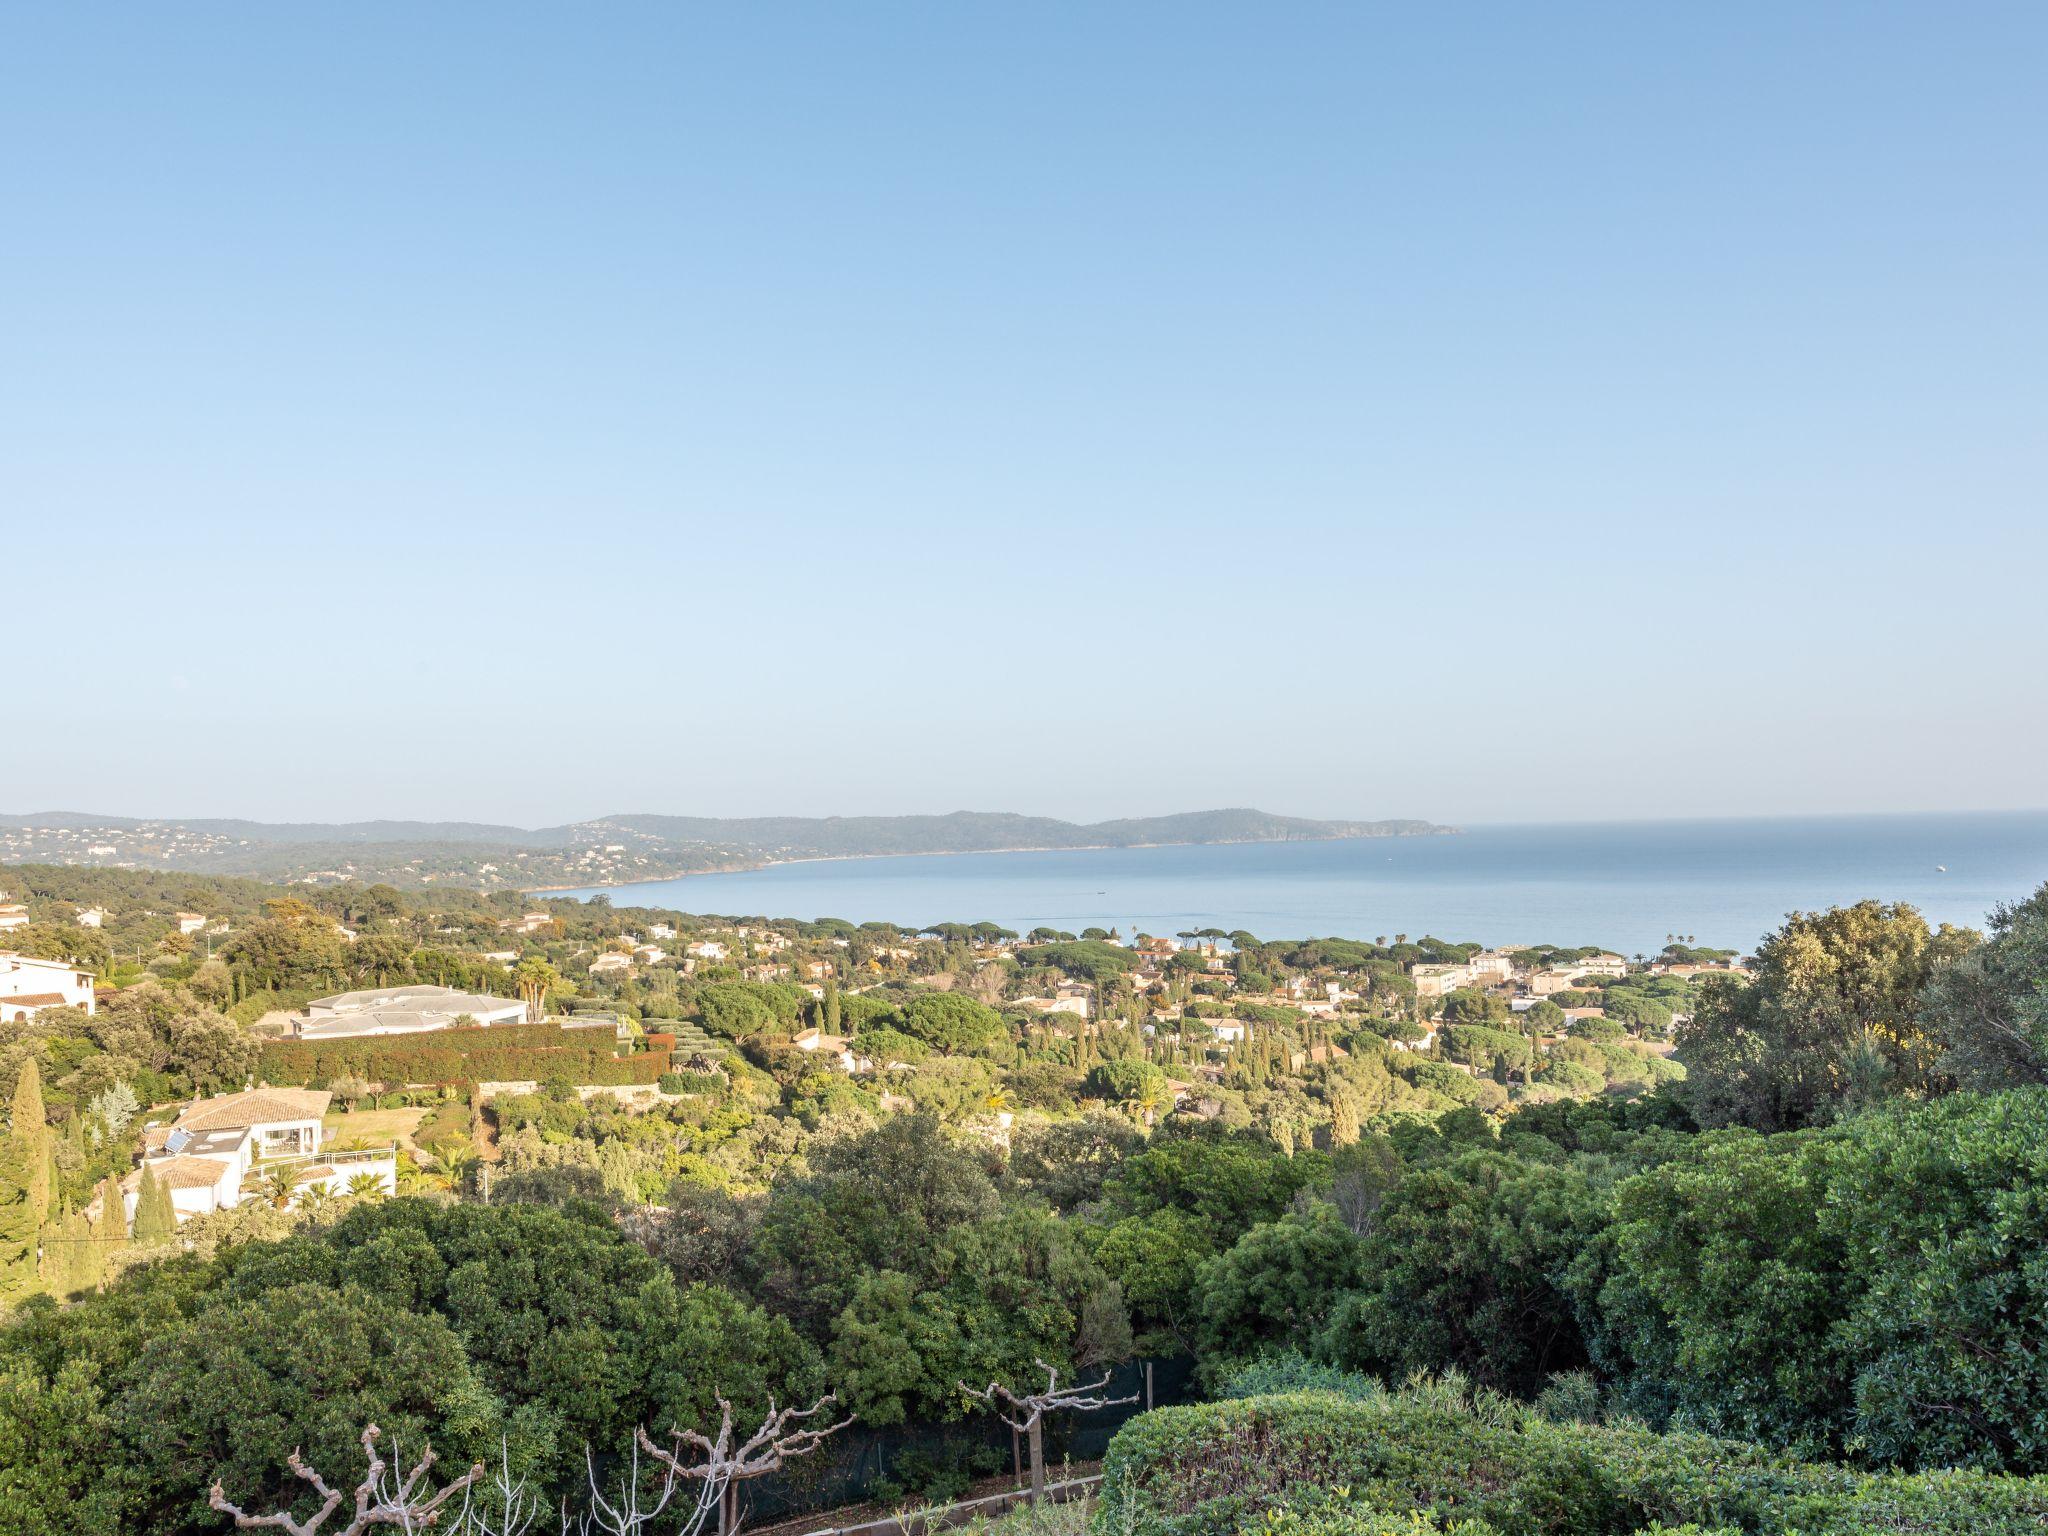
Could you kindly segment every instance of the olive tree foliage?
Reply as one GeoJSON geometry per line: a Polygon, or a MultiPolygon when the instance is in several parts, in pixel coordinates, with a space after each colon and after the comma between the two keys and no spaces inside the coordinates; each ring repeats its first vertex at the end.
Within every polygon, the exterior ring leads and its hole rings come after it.
{"type": "Polygon", "coordinates": [[[2048,1083],[2048,884],[2022,902],[2000,907],[1993,913],[1988,941],[1938,969],[1928,985],[1921,1019],[1929,1036],[1943,1047],[1941,1066],[1962,1088],[1986,1091],[2048,1083]]]}
{"type": "Polygon", "coordinates": [[[1688,1070],[1685,1097],[1703,1126],[1737,1124],[1771,1132],[1821,1124],[1892,1094],[1923,1096],[1943,1086],[1943,1047],[1921,1023],[1922,994],[1939,968],[1966,957],[1979,938],[1973,931],[1944,924],[1936,930],[1910,905],[1868,901],[1815,913],[1795,913],[1759,946],[1753,982],[1711,981],[1703,987],[1695,1014],[1677,1033],[1677,1058],[1688,1070]]]}
{"type": "Polygon", "coordinates": [[[1572,1280],[1594,1323],[1592,1356],[1634,1410],[1801,1451],[1917,1467],[1963,1465],[2034,1472],[2048,1465],[2048,1210],[2038,1193],[2048,1182],[2048,1089],[1992,1095],[1952,1094],[1925,1104],[1894,1104],[1823,1129],[1768,1136],[1732,1129],[1692,1139],[1678,1156],[1618,1187],[1610,1228],[1575,1261],[1572,1280]]]}

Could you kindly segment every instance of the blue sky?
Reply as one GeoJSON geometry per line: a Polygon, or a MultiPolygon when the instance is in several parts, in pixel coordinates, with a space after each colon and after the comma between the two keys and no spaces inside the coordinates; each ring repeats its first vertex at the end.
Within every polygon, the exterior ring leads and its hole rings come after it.
{"type": "Polygon", "coordinates": [[[2048,804],[2048,198],[2048,11],[2036,5],[1177,5],[14,7],[0,21],[0,521],[16,725],[0,755],[0,810],[558,821],[623,809],[732,814],[1016,809],[1091,818],[1241,803],[1303,814],[1488,821],[2048,804]]]}

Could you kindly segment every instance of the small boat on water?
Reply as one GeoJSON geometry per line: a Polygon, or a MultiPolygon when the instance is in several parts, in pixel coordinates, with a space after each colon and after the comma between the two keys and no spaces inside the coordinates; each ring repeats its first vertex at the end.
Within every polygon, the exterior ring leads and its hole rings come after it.
{"type": "Polygon", "coordinates": [[[1936,871],[1940,873],[1947,873],[1946,866],[1942,864],[1937,864],[1936,871]]]}

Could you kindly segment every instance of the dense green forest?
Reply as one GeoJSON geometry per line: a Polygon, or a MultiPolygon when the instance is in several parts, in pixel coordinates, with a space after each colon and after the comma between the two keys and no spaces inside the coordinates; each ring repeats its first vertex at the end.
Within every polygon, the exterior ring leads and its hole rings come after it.
{"type": "MultiPolygon", "coordinates": [[[[531,931],[507,937],[515,898],[357,886],[296,890],[105,871],[32,870],[13,879],[35,921],[9,938],[100,965],[124,983],[90,1016],[57,1008],[0,1029],[0,1086],[12,1108],[0,1166],[0,1531],[213,1531],[212,1478],[276,1507],[298,1496],[286,1453],[349,1469],[364,1420],[455,1460],[502,1452],[554,1498],[641,1427],[705,1422],[720,1391],[746,1413],[830,1389],[866,1429],[959,1424],[977,1410],[959,1385],[1187,1354],[1220,1405],[1154,1414],[1124,1430],[1103,1515],[1173,1531],[1348,1522],[1302,1489],[1372,1486],[1413,1529],[1624,1531],[1693,1521],[1748,1531],[1849,1531],[1874,1508],[2035,1519],[2048,1432],[2048,887],[1975,935],[1876,902],[1789,918],[1739,972],[1695,951],[1577,976],[1597,947],[1542,945],[1515,952],[1515,973],[1569,977],[1566,990],[1516,1008],[1512,983],[1418,996],[1413,968],[1471,962],[1479,946],[1430,938],[1262,940],[1248,933],[1136,936],[705,917],[554,901],[531,931]],[[145,1201],[130,1230],[103,1198],[151,1111],[192,1094],[289,1076],[333,1089],[339,1108],[416,1113],[400,1197],[243,1205],[175,1227],[145,1201]],[[320,991],[414,979],[539,998],[556,1018],[599,1009],[625,1032],[527,1092],[478,1101],[466,1030],[303,1060],[265,1022],[320,991]],[[662,1096],[640,1108],[578,1095],[579,1081],[660,1055],[662,1096]],[[1184,1471],[1220,1439],[1243,1450],[1203,1492],[1184,1471]],[[1302,1441],[1332,1447],[1313,1478],[1258,1449],[1302,1441]],[[809,1028],[845,1042],[853,1072],[797,1043],[809,1028]],[[1084,989],[1092,1017],[1047,1010],[1063,987],[1084,989]],[[217,919],[204,935],[178,934],[173,910],[217,919]]],[[[926,1466],[918,1496],[958,1487],[964,1469],[926,1466]]],[[[521,1025],[497,1049],[543,1050],[521,1025]]]]}

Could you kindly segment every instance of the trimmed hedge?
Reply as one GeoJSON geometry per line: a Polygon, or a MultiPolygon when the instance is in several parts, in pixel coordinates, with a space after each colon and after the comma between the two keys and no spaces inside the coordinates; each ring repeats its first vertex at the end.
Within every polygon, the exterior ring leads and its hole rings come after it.
{"type": "Polygon", "coordinates": [[[666,1050],[619,1058],[609,1032],[542,1024],[450,1029],[421,1035],[271,1042],[262,1048],[257,1071],[265,1082],[289,1086],[318,1085],[349,1074],[384,1083],[443,1085],[484,1080],[544,1080],[567,1073],[578,1084],[617,1086],[656,1082],[670,1064],[666,1050]]]}
{"type": "Polygon", "coordinates": [[[1386,1517],[1425,1516],[1414,1528],[1456,1530],[1460,1521],[1521,1536],[1622,1536],[1687,1525],[1759,1536],[1861,1536],[1877,1531],[1946,1536],[2035,1536],[2048,1527],[2048,1480],[1962,1471],[1898,1474],[1798,1461],[1754,1445],[1699,1436],[1548,1422],[1504,1399],[1483,1395],[1474,1403],[1450,1386],[1363,1398],[1309,1392],[1161,1409],[1126,1423],[1108,1448],[1095,1530],[1105,1536],[1225,1536],[1254,1529],[1341,1533],[1404,1529],[1386,1517]]]}

